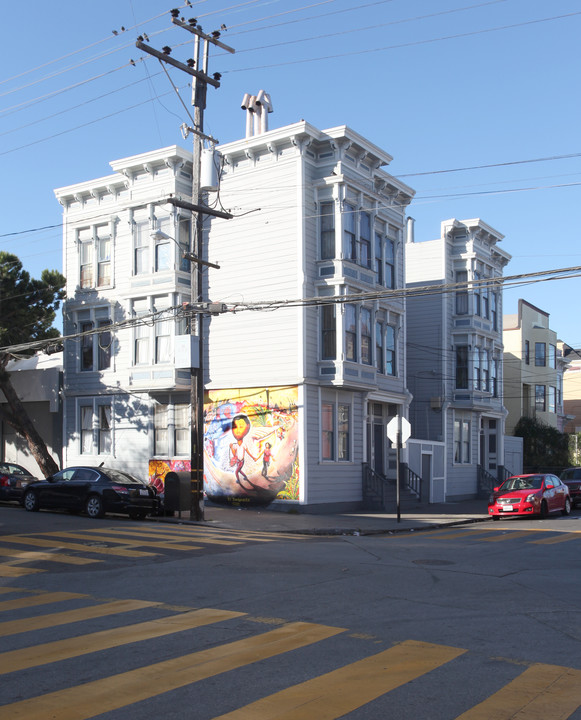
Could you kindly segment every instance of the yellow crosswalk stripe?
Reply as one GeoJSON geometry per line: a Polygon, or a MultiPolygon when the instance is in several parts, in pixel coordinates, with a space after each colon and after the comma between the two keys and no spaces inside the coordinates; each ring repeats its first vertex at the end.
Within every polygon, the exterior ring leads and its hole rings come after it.
{"type": "Polygon", "coordinates": [[[0,537],[0,542],[5,542],[28,545],[38,547],[47,547],[52,548],[56,547],[74,550],[96,554],[102,554],[126,557],[153,557],[157,553],[153,553],[125,548],[119,548],[101,547],[93,545],[85,545],[77,543],[57,542],[30,536],[12,535],[0,537]]]}
{"type": "Polygon", "coordinates": [[[56,562],[65,564],[82,565],[103,562],[94,558],[86,558],[77,556],[73,556],[60,553],[49,553],[28,551],[13,549],[0,548],[0,556],[5,557],[13,557],[19,562],[30,562],[35,560],[56,562]]]}
{"type": "MultiPolygon", "coordinates": [[[[270,542],[281,539],[304,540],[310,539],[308,535],[290,533],[286,532],[260,531],[252,530],[236,530],[224,528],[218,528],[210,526],[199,527],[195,526],[180,526],[180,532],[190,534],[196,538],[201,535],[205,536],[221,538],[225,537],[243,540],[251,539],[256,542],[270,542]]],[[[148,530],[153,533],[160,532],[167,532],[166,528],[153,525],[149,525],[148,530]]]]}
{"type": "Polygon", "coordinates": [[[74,687],[6,705],[0,707],[0,720],[15,720],[19,718],[27,720],[85,720],[126,706],[234,669],[315,643],[345,631],[344,629],[302,622],[295,622],[259,635],[161,662],[74,687]]]}
{"type": "Polygon", "coordinates": [[[40,569],[26,568],[9,564],[0,564],[0,577],[11,578],[23,577],[24,576],[36,573],[45,572],[40,569]]]}
{"type": "Polygon", "coordinates": [[[116,542],[124,547],[138,547],[146,545],[158,549],[177,550],[181,551],[201,549],[200,546],[179,544],[166,542],[144,541],[137,540],[120,536],[114,531],[106,534],[96,533],[55,532],[43,534],[44,537],[64,538],[66,541],[70,539],[77,539],[101,542],[105,541],[116,542]]]}
{"type": "Polygon", "coordinates": [[[0,653],[0,675],[22,670],[128,644],[160,637],[242,616],[242,612],[210,609],[201,609],[163,618],[88,634],[78,637],[56,641],[23,649],[0,653]]]}
{"type": "Polygon", "coordinates": [[[480,538],[481,541],[486,542],[500,542],[513,539],[524,537],[530,537],[532,532],[527,530],[523,531],[514,531],[510,530],[505,532],[501,531],[493,536],[484,538],[480,538]]]}
{"type": "Polygon", "coordinates": [[[16,610],[23,608],[34,607],[40,605],[80,598],[87,598],[87,595],[67,592],[53,592],[49,593],[43,593],[19,599],[0,601],[0,612],[16,610]]]}
{"type": "Polygon", "coordinates": [[[83,608],[55,613],[51,613],[34,617],[0,623],[0,637],[54,627],[61,625],[92,619],[158,606],[162,603],[150,601],[130,600],[119,600],[83,608]]]}
{"type": "Polygon", "coordinates": [[[531,540],[531,544],[554,544],[576,540],[581,540],[581,534],[578,530],[577,532],[563,533],[559,534],[559,535],[532,541],[531,540]]]}
{"type": "MultiPolygon", "coordinates": [[[[210,536],[199,535],[195,536],[189,533],[184,535],[180,533],[165,533],[157,532],[153,533],[148,530],[123,530],[99,529],[95,532],[106,534],[114,533],[115,536],[123,537],[127,536],[132,537],[139,537],[152,539],[163,539],[175,541],[181,541],[185,542],[193,539],[197,542],[205,544],[211,544],[228,546],[235,545],[241,545],[241,541],[231,540],[226,540],[214,538],[210,536]]],[[[141,544],[151,545],[150,542],[141,544]]]]}
{"type": "Polygon", "coordinates": [[[481,537],[490,533],[490,529],[480,529],[478,530],[454,530],[440,531],[436,533],[429,533],[426,537],[429,539],[469,539],[473,538],[482,539],[481,537]]]}
{"type": "Polygon", "coordinates": [[[521,675],[481,703],[459,716],[455,720],[566,720],[581,704],[581,671],[570,668],[541,664],[537,664],[524,671],[521,675]]]}
{"type": "Polygon", "coordinates": [[[335,720],[386,693],[454,659],[467,651],[458,648],[413,641],[407,641],[380,653],[281,691],[234,711],[218,717],[213,720],[314,720],[335,720]]]}

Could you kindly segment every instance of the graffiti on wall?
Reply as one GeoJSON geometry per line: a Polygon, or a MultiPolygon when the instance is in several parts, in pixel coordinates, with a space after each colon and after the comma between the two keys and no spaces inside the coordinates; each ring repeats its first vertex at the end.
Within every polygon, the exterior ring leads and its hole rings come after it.
{"type": "Polygon", "coordinates": [[[190,472],[191,465],[189,457],[186,459],[149,459],[149,483],[154,486],[159,495],[164,492],[165,476],[171,471],[175,472],[184,471],[190,472]]]}
{"type": "Polygon", "coordinates": [[[208,497],[218,502],[257,504],[267,504],[276,499],[299,500],[298,433],[298,391],[296,387],[283,388],[206,391],[204,439],[204,472],[205,490],[208,497]]]}

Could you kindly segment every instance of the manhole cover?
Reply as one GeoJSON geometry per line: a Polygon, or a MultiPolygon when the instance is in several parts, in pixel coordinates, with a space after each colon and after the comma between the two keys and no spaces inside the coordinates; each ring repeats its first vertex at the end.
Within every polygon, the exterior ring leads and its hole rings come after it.
{"type": "Polygon", "coordinates": [[[444,566],[453,565],[454,563],[450,561],[437,559],[419,559],[413,561],[414,564],[425,565],[440,566],[444,566]]]}

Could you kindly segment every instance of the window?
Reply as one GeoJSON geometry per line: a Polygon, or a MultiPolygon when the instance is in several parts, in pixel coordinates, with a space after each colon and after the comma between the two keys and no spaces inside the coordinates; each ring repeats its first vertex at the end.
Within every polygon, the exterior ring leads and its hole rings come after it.
{"type": "Polygon", "coordinates": [[[190,273],[191,269],[190,261],[185,256],[190,250],[191,221],[190,218],[180,218],[178,228],[178,242],[180,253],[180,260],[179,267],[180,271],[186,272],[190,273]]]}
{"type": "Polygon", "coordinates": [[[526,365],[530,364],[530,344],[529,340],[525,340],[524,343],[524,359],[526,365]]]}
{"type": "Polygon", "coordinates": [[[92,454],[93,450],[93,426],[92,428],[93,410],[92,405],[88,406],[80,406],[80,450],[81,454],[92,454]]]}
{"type": "Polygon", "coordinates": [[[93,361],[93,346],[94,338],[92,334],[93,326],[93,322],[89,321],[80,323],[80,329],[82,334],[81,339],[81,371],[92,371],[94,366],[93,361]]]}
{"type": "Polygon", "coordinates": [[[357,362],[357,330],[356,309],[354,305],[346,304],[345,307],[345,358],[349,361],[357,362]]]}
{"type": "MultiPolygon", "coordinates": [[[[97,337],[98,349],[98,369],[101,370],[109,369],[111,365],[111,352],[112,336],[110,330],[105,330],[98,333],[97,337]]],[[[100,320],[98,323],[99,328],[107,328],[111,325],[110,320],[100,320]]]]}
{"type": "Polygon", "coordinates": [[[388,237],[385,240],[385,286],[390,289],[395,289],[395,246],[394,241],[388,237]]]}
{"type": "Polygon", "coordinates": [[[546,410],[545,391],[545,385],[535,385],[535,410],[543,412],[546,410]]]}
{"type": "Polygon", "coordinates": [[[338,461],[350,461],[350,406],[345,404],[339,404],[338,409],[338,461]]]}
{"type": "Polygon", "coordinates": [[[454,463],[470,463],[470,420],[461,416],[456,416],[454,422],[454,463]]]}
{"type": "Polygon", "coordinates": [[[482,317],[488,320],[489,316],[489,291],[487,287],[482,287],[481,291],[482,305],[482,317]]]}
{"type": "Polygon", "coordinates": [[[168,270],[171,268],[171,254],[172,252],[171,239],[163,237],[157,236],[155,240],[155,271],[158,272],[168,270]]]}
{"type": "Polygon", "coordinates": [[[368,365],[372,365],[372,336],[371,311],[365,308],[362,308],[360,313],[361,335],[361,362],[368,365]]]}
{"type": "Polygon", "coordinates": [[[321,433],[322,455],[323,460],[334,460],[334,405],[330,403],[322,403],[321,412],[321,433]]]}
{"type": "Polygon", "coordinates": [[[378,321],[375,324],[375,330],[376,356],[375,354],[376,362],[376,368],[379,373],[383,374],[385,373],[384,356],[384,332],[382,323],[378,321]]]}
{"type": "Polygon", "coordinates": [[[351,407],[349,403],[324,400],[321,404],[321,460],[328,461],[345,462],[351,460],[351,407]]]}
{"type": "Polygon", "coordinates": [[[396,357],[396,328],[390,325],[386,325],[385,344],[385,373],[388,375],[395,376],[397,372],[396,357]]]}
{"type": "Polygon", "coordinates": [[[540,367],[546,367],[546,343],[536,342],[535,345],[535,366],[540,367]]]}
{"type": "Polygon", "coordinates": [[[499,362],[497,358],[493,358],[491,364],[491,390],[493,397],[498,397],[498,364],[499,362]]]}
{"type": "Polygon", "coordinates": [[[156,404],[154,407],[154,454],[157,456],[169,455],[168,417],[168,404],[156,404]]]}
{"type": "Polygon", "coordinates": [[[109,227],[105,225],[101,225],[96,227],[97,257],[97,283],[98,287],[111,286],[111,236],[109,227]]]}
{"type": "Polygon", "coordinates": [[[336,359],[336,312],[335,305],[323,305],[320,310],[321,336],[321,359],[336,359]]]}
{"type": "Polygon", "coordinates": [[[325,202],[320,204],[320,255],[321,259],[331,259],[335,257],[335,229],[334,206],[334,202],[325,202]]]}
{"type": "Polygon", "coordinates": [[[548,386],[548,412],[552,413],[556,413],[556,387],[552,386],[548,386]]]}
{"type": "Polygon", "coordinates": [[[140,219],[134,221],[134,275],[143,274],[150,272],[149,253],[149,219],[140,219]]]}
{"type": "Polygon", "coordinates": [[[473,352],[473,387],[476,391],[481,389],[481,376],[480,353],[480,348],[475,348],[473,352]]]}
{"type": "MultiPolygon", "coordinates": [[[[481,315],[481,285],[477,284],[473,286],[473,314],[478,316],[481,315]]],[[[481,277],[480,273],[475,271],[473,274],[474,281],[480,281],[481,277]]]]}
{"type": "Polygon", "coordinates": [[[489,352],[485,349],[481,349],[481,371],[482,387],[481,389],[485,392],[489,392],[491,388],[490,387],[489,352]]]}
{"type": "Polygon", "coordinates": [[[170,319],[166,318],[156,320],[155,325],[155,363],[170,363],[170,340],[171,336],[170,323],[170,319]]]}
{"type": "Polygon", "coordinates": [[[376,283],[382,285],[384,281],[383,262],[383,239],[384,229],[382,232],[381,226],[378,224],[375,231],[374,238],[374,258],[375,265],[376,283]]]}
{"type": "Polygon", "coordinates": [[[355,208],[346,202],[343,207],[343,235],[344,239],[343,252],[345,258],[356,261],[357,257],[355,221],[355,208]]]}
{"type": "Polygon", "coordinates": [[[492,291],[490,293],[490,305],[491,319],[492,329],[496,331],[498,330],[497,300],[497,296],[496,292],[492,291]]]}
{"type": "Polygon", "coordinates": [[[94,246],[92,233],[91,229],[79,230],[78,237],[80,245],[80,285],[81,289],[94,288],[94,246]]]}
{"type": "Polygon", "coordinates": [[[456,347],[456,389],[468,389],[468,347],[464,345],[456,347]]]}
{"type": "Polygon", "coordinates": [[[362,212],[360,215],[360,264],[365,267],[371,267],[371,217],[368,213],[362,212]]]}
{"type": "Polygon", "coordinates": [[[154,406],[154,455],[159,456],[172,457],[177,455],[186,456],[190,454],[190,407],[189,403],[175,401],[170,398],[170,402],[157,402],[154,406]]]}
{"type": "MultiPolygon", "coordinates": [[[[468,314],[468,294],[467,287],[466,286],[457,289],[455,294],[456,302],[456,315],[463,315],[468,314]]],[[[456,283],[467,283],[468,274],[466,270],[456,271],[455,275],[456,283]]]]}
{"type": "Polygon", "coordinates": [[[336,359],[336,324],[335,305],[325,305],[321,307],[321,359],[336,359]]]}
{"type": "Polygon", "coordinates": [[[136,324],[135,328],[134,365],[147,364],[150,362],[149,357],[149,326],[143,321],[140,323],[136,324]]]}
{"type": "Polygon", "coordinates": [[[174,407],[174,419],[175,455],[190,455],[190,431],[189,427],[190,415],[190,408],[189,404],[176,404],[174,407]]]}
{"type": "Polygon", "coordinates": [[[548,363],[549,368],[554,369],[556,368],[556,346],[552,344],[549,344],[549,348],[548,363]]]}
{"type": "Polygon", "coordinates": [[[99,405],[98,409],[99,409],[98,417],[99,421],[98,428],[98,449],[99,454],[111,454],[111,405],[99,405]]]}

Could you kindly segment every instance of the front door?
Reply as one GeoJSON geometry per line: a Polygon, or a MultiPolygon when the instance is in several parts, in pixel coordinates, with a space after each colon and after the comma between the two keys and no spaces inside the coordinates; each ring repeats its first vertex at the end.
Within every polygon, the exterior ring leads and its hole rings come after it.
{"type": "Polygon", "coordinates": [[[379,423],[373,422],[373,438],[372,442],[373,448],[372,452],[373,462],[373,468],[375,472],[381,475],[385,475],[384,454],[384,448],[386,435],[384,423],[379,423]]]}
{"type": "Polygon", "coordinates": [[[495,418],[482,417],[481,421],[480,444],[480,463],[483,468],[492,475],[496,476],[498,459],[497,453],[498,444],[497,429],[498,423],[495,418]]]}

